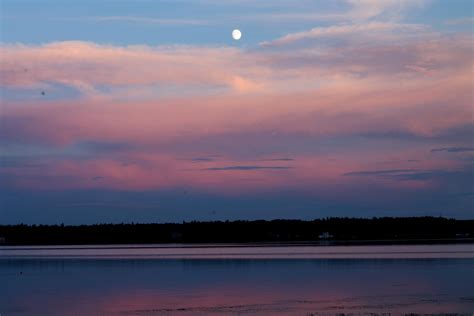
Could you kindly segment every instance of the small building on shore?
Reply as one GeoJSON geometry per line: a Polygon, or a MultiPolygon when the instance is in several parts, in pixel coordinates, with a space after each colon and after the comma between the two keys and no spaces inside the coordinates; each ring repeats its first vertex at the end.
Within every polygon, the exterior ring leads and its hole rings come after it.
{"type": "Polygon", "coordinates": [[[330,239],[334,238],[334,236],[328,232],[323,232],[319,234],[319,239],[330,239]]]}

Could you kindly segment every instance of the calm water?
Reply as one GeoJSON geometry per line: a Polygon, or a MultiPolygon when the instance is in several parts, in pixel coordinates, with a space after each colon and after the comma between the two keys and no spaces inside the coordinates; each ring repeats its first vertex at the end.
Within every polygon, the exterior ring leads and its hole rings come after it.
{"type": "Polygon", "coordinates": [[[1,316],[12,315],[208,315],[234,314],[333,315],[342,313],[356,315],[391,313],[395,315],[410,313],[429,314],[455,313],[474,315],[474,245],[388,246],[331,246],[325,247],[303,246],[257,246],[247,247],[232,245],[223,247],[195,246],[191,247],[175,246],[149,246],[7,247],[0,248],[0,312],[1,316]]]}

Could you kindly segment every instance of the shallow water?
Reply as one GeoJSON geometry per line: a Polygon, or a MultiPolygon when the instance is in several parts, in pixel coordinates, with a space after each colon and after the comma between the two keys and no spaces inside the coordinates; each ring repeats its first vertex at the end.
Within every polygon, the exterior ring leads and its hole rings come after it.
{"type": "Polygon", "coordinates": [[[248,247],[237,245],[223,246],[116,246],[30,247],[0,248],[0,315],[209,315],[234,314],[333,315],[341,313],[357,315],[390,313],[394,315],[410,313],[427,314],[457,313],[469,315],[474,314],[474,245],[384,246],[291,247],[266,246],[248,247]]]}
{"type": "Polygon", "coordinates": [[[250,244],[210,245],[206,244],[186,245],[174,245],[104,245],[58,246],[36,246],[0,247],[0,258],[43,258],[72,258],[83,259],[87,258],[122,259],[128,258],[141,259],[382,259],[386,258],[399,259],[410,259],[469,258],[474,259],[474,244],[433,245],[398,245],[342,246],[319,246],[302,244],[297,246],[291,245],[267,244],[250,244]]]}

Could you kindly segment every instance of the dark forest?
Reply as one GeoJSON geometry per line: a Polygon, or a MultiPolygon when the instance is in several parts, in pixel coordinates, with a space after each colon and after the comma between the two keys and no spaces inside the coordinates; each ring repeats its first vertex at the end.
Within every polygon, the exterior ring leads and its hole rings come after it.
{"type": "Polygon", "coordinates": [[[327,218],[308,221],[298,220],[286,220],[224,221],[202,222],[197,221],[178,223],[148,224],[129,223],[125,224],[103,224],[74,226],[62,225],[0,225],[0,242],[4,245],[63,245],[86,244],[139,244],[162,243],[243,243],[266,242],[308,242],[353,243],[362,242],[411,243],[428,242],[433,239],[442,242],[473,242],[474,232],[474,220],[460,220],[437,217],[418,217],[396,218],[383,217],[370,219],[354,218],[327,218]]]}

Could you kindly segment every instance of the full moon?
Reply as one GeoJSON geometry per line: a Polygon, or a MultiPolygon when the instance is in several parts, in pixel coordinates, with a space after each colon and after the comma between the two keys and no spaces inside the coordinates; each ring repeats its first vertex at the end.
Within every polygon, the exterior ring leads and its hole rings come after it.
{"type": "Polygon", "coordinates": [[[238,29],[234,29],[232,32],[232,38],[235,40],[239,40],[241,38],[242,34],[240,30],[238,29]]]}

